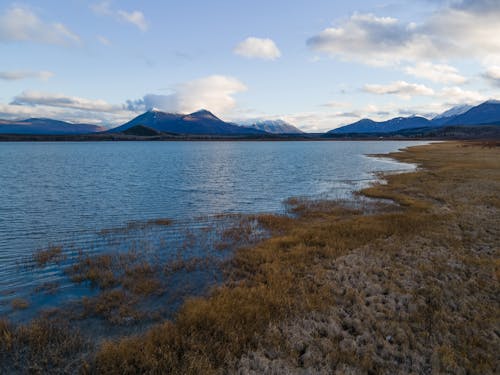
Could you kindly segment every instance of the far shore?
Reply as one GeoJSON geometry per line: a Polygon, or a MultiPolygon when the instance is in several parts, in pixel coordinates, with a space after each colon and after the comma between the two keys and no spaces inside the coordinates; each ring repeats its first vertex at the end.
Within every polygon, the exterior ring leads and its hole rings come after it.
{"type": "Polygon", "coordinates": [[[417,140],[477,140],[500,139],[500,125],[475,125],[473,126],[451,126],[439,128],[422,128],[408,129],[390,133],[368,133],[360,134],[356,133],[348,134],[316,133],[284,134],[235,135],[197,134],[178,134],[157,132],[153,135],[145,135],[140,131],[144,129],[138,129],[129,133],[121,133],[105,132],[89,134],[67,135],[5,134],[0,134],[0,142],[92,142],[115,141],[218,141],[350,141],[417,140]]]}

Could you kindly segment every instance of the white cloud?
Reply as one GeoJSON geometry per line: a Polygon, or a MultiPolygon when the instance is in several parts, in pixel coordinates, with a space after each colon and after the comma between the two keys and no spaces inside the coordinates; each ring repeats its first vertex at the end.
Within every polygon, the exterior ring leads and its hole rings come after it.
{"type": "MultiPolygon", "coordinates": [[[[457,86],[449,87],[445,87],[437,91],[424,85],[406,82],[404,81],[397,81],[385,85],[373,84],[368,84],[363,87],[363,91],[373,94],[382,95],[395,95],[400,97],[403,99],[409,99],[413,96],[424,96],[440,100],[443,105],[474,104],[487,99],[487,97],[479,92],[471,90],[465,90],[457,86]]],[[[428,107],[424,111],[429,112],[428,107]]]]}
{"type": "MultiPolygon", "coordinates": [[[[332,113],[301,112],[303,113],[297,113],[281,116],[283,120],[297,127],[303,131],[315,133],[316,132],[322,132],[326,130],[329,130],[336,126],[341,120],[336,114],[332,113]]],[[[348,120],[351,121],[352,119],[348,120]]]]}
{"type": "Polygon", "coordinates": [[[144,32],[148,30],[149,24],[146,19],[144,15],[141,11],[136,10],[130,11],[121,10],[121,9],[116,10],[112,9],[110,1],[102,1],[102,2],[90,5],[90,9],[96,14],[100,16],[109,16],[114,18],[117,20],[129,23],[135,26],[140,30],[144,32]]]}
{"type": "Polygon", "coordinates": [[[248,58],[256,58],[268,60],[275,60],[281,56],[281,52],[280,51],[273,40],[265,38],[248,37],[243,41],[238,44],[234,49],[234,53],[241,56],[248,58]]]}
{"type": "Polygon", "coordinates": [[[113,14],[114,13],[111,9],[111,5],[110,1],[102,1],[102,2],[90,5],[90,8],[95,14],[103,16],[108,16],[113,14]]]}
{"type": "Polygon", "coordinates": [[[118,10],[117,15],[124,21],[136,26],[137,27],[143,32],[147,31],[147,30],[149,26],[142,12],[138,11],[127,12],[122,10],[118,10]]]}
{"type": "Polygon", "coordinates": [[[444,101],[444,103],[448,105],[467,104],[477,104],[488,99],[486,96],[476,91],[469,90],[465,90],[459,87],[447,87],[439,91],[436,95],[436,97],[444,101]]]}
{"type": "Polygon", "coordinates": [[[428,62],[418,62],[413,66],[409,66],[405,68],[404,72],[415,77],[427,79],[433,82],[448,84],[462,84],[466,82],[466,78],[459,74],[459,71],[455,68],[449,65],[443,64],[435,64],[428,62]]]}
{"type": "Polygon", "coordinates": [[[95,100],[71,96],[60,94],[46,93],[35,91],[25,91],[20,95],[16,96],[11,103],[11,105],[27,106],[45,106],[63,108],[69,108],[89,111],[102,112],[113,112],[122,108],[121,107],[112,105],[103,100],[95,100]]]}
{"type": "Polygon", "coordinates": [[[4,13],[0,15],[0,42],[27,41],[40,43],[66,45],[70,44],[79,43],[80,38],[61,23],[47,23],[42,20],[31,10],[27,8],[18,6],[13,6],[4,13]]]}
{"type": "Polygon", "coordinates": [[[419,24],[403,22],[394,18],[376,16],[372,14],[356,14],[332,27],[326,29],[309,39],[307,43],[310,48],[345,60],[353,60],[363,63],[381,65],[391,65],[406,61],[427,61],[437,59],[457,58],[487,60],[500,59],[500,38],[494,37],[500,34],[500,2],[489,0],[463,0],[444,3],[443,7],[419,24]]]}
{"type": "Polygon", "coordinates": [[[110,40],[107,38],[103,36],[99,35],[98,34],[97,39],[102,45],[106,46],[110,46],[112,44],[110,40]]]}
{"type": "Polygon", "coordinates": [[[201,109],[206,109],[214,112],[218,114],[225,113],[235,107],[236,102],[233,95],[246,90],[246,86],[241,82],[235,78],[221,75],[214,75],[180,84],[175,88],[174,93],[167,95],[161,95],[149,94],[137,101],[129,102],[128,108],[134,110],[143,110],[153,108],[157,108],[165,111],[172,112],[189,113],[201,109]]]}
{"type": "Polygon", "coordinates": [[[421,84],[410,83],[403,81],[397,81],[386,85],[372,84],[368,84],[363,87],[363,91],[374,94],[383,95],[390,94],[397,95],[405,99],[409,99],[413,96],[431,96],[435,94],[433,89],[421,84]]]}
{"type": "Polygon", "coordinates": [[[45,81],[49,79],[54,76],[54,73],[47,71],[5,71],[0,73],[0,80],[4,80],[11,81],[27,79],[32,78],[39,79],[45,81]]]}

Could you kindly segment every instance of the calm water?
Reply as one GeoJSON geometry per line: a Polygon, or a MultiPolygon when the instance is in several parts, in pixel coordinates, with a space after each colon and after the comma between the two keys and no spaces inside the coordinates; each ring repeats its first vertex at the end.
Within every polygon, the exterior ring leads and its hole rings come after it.
{"type": "MultiPolygon", "coordinates": [[[[175,238],[180,226],[199,224],[203,220],[198,218],[223,213],[279,212],[283,210],[283,199],[294,196],[341,198],[364,186],[374,179],[373,172],[406,170],[414,166],[363,156],[372,153],[385,153],[422,142],[387,142],[156,142],[32,143],[0,143],[0,314],[11,314],[10,301],[19,296],[35,299],[32,290],[40,283],[64,278],[61,272],[55,269],[33,270],[19,265],[36,250],[54,244],[98,251],[107,245],[98,234],[103,229],[121,227],[132,221],[141,221],[158,218],[171,218],[176,223],[162,234],[164,238],[175,238]]],[[[67,284],[66,299],[76,292],[67,284]]],[[[44,298],[45,304],[57,303],[61,297],[52,300],[44,298]]],[[[120,241],[114,238],[114,247],[120,241]]]]}

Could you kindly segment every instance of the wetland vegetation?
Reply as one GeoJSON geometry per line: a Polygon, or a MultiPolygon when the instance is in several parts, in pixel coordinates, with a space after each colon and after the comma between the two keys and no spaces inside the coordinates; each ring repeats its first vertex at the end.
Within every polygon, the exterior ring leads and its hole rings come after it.
{"type": "MultiPolygon", "coordinates": [[[[229,257],[179,258],[168,263],[142,257],[139,252],[81,255],[65,270],[74,282],[87,282],[95,287],[96,295],[82,298],[76,310],[49,312],[29,323],[18,325],[5,320],[0,321],[0,360],[2,371],[34,373],[188,373],[346,373],[355,374],[434,373],[493,374],[499,371],[500,264],[499,260],[500,226],[500,150],[498,142],[474,143],[448,142],[410,148],[389,155],[401,161],[416,163],[421,167],[415,172],[385,176],[386,182],[364,189],[359,195],[378,199],[355,204],[341,201],[291,199],[288,204],[291,215],[262,215],[239,217],[230,228],[224,228],[222,249],[231,249],[229,257]],[[180,270],[213,269],[215,263],[223,275],[207,294],[187,299],[171,319],[153,309],[144,309],[147,300],[161,295],[168,286],[168,278],[180,270]],[[105,320],[108,328],[149,321],[148,326],[115,336],[89,335],[81,323],[84,319],[105,320]]],[[[40,266],[57,261],[61,254],[53,247],[33,255],[40,266]]]]}

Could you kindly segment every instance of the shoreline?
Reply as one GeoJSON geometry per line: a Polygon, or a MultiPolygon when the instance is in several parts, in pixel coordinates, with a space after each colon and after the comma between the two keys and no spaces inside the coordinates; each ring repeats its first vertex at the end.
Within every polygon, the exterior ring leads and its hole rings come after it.
{"type": "Polygon", "coordinates": [[[500,139],[500,125],[495,125],[454,126],[439,128],[419,128],[402,130],[397,132],[383,133],[356,133],[340,134],[318,133],[283,134],[242,135],[190,134],[160,133],[156,135],[150,135],[115,133],[72,134],[47,135],[41,134],[0,134],[0,142],[129,142],[133,141],[148,142],[170,142],[187,141],[191,142],[208,141],[267,141],[271,142],[296,141],[372,141],[397,140],[401,141],[408,140],[480,140],[500,139]]]}
{"type": "Polygon", "coordinates": [[[278,136],[274,137],[220,137],[216,136],[204,137],[199,137],[195,136],[191,137],[164,138],[152,137],[101,137],[84,137],[76,136],[72,137],[62,136],[19,136],[9,136],[3,137],[0,134],[0,143],[14,143],[18,142],[35,143],[41,142],[46,143],[52,143],[65,142],[69,143],[92,142],[166,142],[324,142],[374,141],[444,141],[455,140],[455,138],[411,137],[381,137],[375,136],[371,137],[341,137],[337,138],[317,137],[282,137],[278,136]]]}
{"type": "MultiPolygon", "coordinates": [[[[472,373],[494,373],[497,363],[495,351],[500,339],[494,328],[499,307],[498,292],[498,224],[500,172],[498,145],[448,142],[410,148],[387,155],[399,161],[417,164],[417,171],[386,175],[387,184],[376,184],[359,192],[364,196],[392,200],[400,206],[374,203],[371,213],[343,206],[333,201],[295,201],[292,208],[297,218],[263,214],[258,220],[273,236],[248,249],[238,250],[226,271],[228,281],[214,289],[209,297],[189,299],[172,322],[162,323],[144,334],[101,344],[93,356],[83,355],[76,342],[72,347],[73,365],[90,373],[120,373],[126,370],[134,372],[215,373],[222,369],[245,373],[269,371],[352,372],[395,373],[437,371],[468,371],[472,373]]],[[[18,329],[0,323],[0,353],[11,361],[15,355],[18,329]],[[10,347],[5,345],[8,332],[13,339],[10,347]]],[[[40,337],[41,342],[53,351],[41,353],[54,369],[61,363],[60,353],[40,337]]],[[[33,356],[25,359],[36,365],[41,358],[33,356]]],[[[28,346],[24,353],[34,350],[28,346]]]]}

